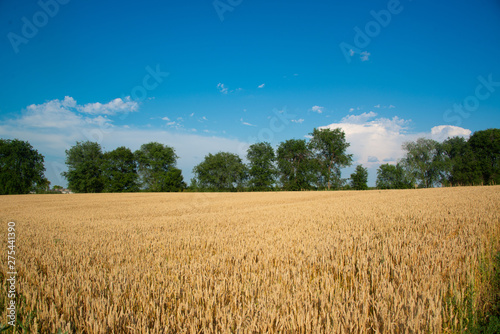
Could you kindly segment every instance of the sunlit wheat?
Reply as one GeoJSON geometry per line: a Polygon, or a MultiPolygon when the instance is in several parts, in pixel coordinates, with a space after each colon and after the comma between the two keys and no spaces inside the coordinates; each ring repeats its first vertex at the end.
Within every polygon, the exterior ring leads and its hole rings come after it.
{"type": "MultiPolygon", "coordinates": [[[[467,302],[470,288],[478,285],[480,262],[500,240],[500,187],[471,187],[467,188],[392,191],[336,192],[177,194],[114,194],[9,196],[0,198],[0,217],[6,228],[8,221],[15,220],[17,228],[17,251],[18,291],[24,297],[27,310],[36,311],[32,329],[45,333],[63,329],[76,333],[179,333],[221,332],[360,333],[452,332],[464,327],[460,310],[467,302]]],[[[1,232],[0,245],[6,245],[6,233],[1,232]]],[[[1,261],[0,270],[6,276],[6,261],[1,261]]]]}

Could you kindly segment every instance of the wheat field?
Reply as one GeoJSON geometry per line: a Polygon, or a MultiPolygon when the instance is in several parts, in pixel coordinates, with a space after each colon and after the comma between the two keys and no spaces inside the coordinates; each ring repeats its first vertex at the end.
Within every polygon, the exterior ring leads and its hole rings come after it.
{"type": "MultiPolygon", "coordinates": [[[[97,194],[4,196],[0,198],[0,245],[7,245],[7,222],[16,222],[19,317],[29,332],[55,333],[59,330],[70,333],[437,333],[457,332],[465,329],[463,309],[483,307],[480,287],[484,280],[482,276],[492,252],[497,251],[500,232],[500,186],[386,191],[239,193],[174,193],[97,194]]],[[[3,287],[7,268],[5,259],[0,265],[3,287]]],[[[6,311],[4,306],[1,321],[5,323],[6,311]]],[[[5,287],[0,299],[5,301],[5,287]]]]}

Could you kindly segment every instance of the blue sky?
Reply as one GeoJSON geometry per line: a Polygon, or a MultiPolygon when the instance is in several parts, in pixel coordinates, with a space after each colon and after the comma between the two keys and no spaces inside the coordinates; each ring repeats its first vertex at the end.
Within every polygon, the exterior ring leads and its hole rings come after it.
{"type": "Polygon", "coordinates": [[[121,145],[136,150],[144,143],[158,141],[174,147],[179,157],[178,164],[188,182],[192,176],[191,170],[208,152],[229,151],[244,157],[249,144],[259,141],[270,141],[275,147],[285,139],[304,138],[316,127],[343,127],[351,146],[348,151],[354,155],[354,167],[343,170],[343,177],[348,177],[357,163],[369,167],[369,184],[374,186],[377,167],[382,163],[394,163],[402,156],[401,143],[423,136],[439,140],[455,135],[467,136],[472,132],[500,125],[500,0],[434,2],[425,0],[377,1],[282,1],[239,0],[181,1],[84,1],[72,0],[26,1],[0,2],[0,137],[27,140],[46,158],[46,175],[53,184],[67,184],[58,174],[65,170],[64,151],[80,140],[98,141],[107,152],[121,145]]]}

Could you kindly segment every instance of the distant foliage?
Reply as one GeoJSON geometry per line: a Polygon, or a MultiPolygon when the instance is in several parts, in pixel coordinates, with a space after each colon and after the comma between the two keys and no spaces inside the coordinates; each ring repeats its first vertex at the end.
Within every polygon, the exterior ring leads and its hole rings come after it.
{"type": "Polygon", "coordinates": [[[112,151],[104,153],[103,158],[102,173],[104,184],[104,192],[135,192],[139,190],[139,179],[137,171],[137,166],[134,155],[130,149],[125,147],[119,147],[112,151]]]}
{"type": "Polygon", "coordinates": [[[75,146],[66,151],[66,164],[68,167],[68,171],[61,174],[63,176],[68,180],[68,186],[73,192],[80,193],[101,193],[105,187],[105,185],[102,173],[103,155],[101,146],[95,142],[85,141],[87,142],[77,142],[75,146]]]}
{"type": "MultiPolygon", "coordinates": [[[[489,129],[475,132],[468,140],[461,137],[449,138],[441,143],[430,139],[420,138],[413,142],[408,142],[403,145],[406,155],[400,162],[406,172],[406,176],[415,181],[420,187],[449,186],[487,185],[500,184],[500,129],[489,129]]],[[[385,188],[385,183],[381,179],[380,185],[385,188]]]]}
{"type": "Polygon", "coordinates": [[[351,174],[351,188],[355,190],[368,190],[368,184],[367,186],[368,178],[368,170],[361,165],[358,165],[355,170],[355,172],[351,174]]]}
{"type": "Polygon", "coordinates": [[[407,189],[412,188],[414,183],[411,178],[403,167],[399,162],[397,165],[385,164],[380,165],[377,171],[377,175],[376,186],[379,189],[407,189]]]}
{"type": "Polygon", "coordinates": [[[339,127],[333,130],[329,129],[315,129],[310,133],[311,137],[309,147],[315,161],[316,173],[316,185],[318,189],[340,189],[343,184],[341,177],[341,168],[347,167],[352,164],[352,154],[347,154],[347,150],[350,145],[346,140],[344,132],[339,127]]]}
{"type": "Polygon", "coordinates": [[[137,160],[139,174],[141,178],[143,188],[149,191],[158,192],[164,192],[181,191],[186,187],[180,170],[176,168],[177,157],[174,148],[157,142],[152,142],[141,146],[140,150],[135,152],[136,162],[137,160]]]}
{"type": "Polygon", "coordinates": [[[0,195],[17,194],[25,194],[38,189],[43,189],[47,188],[49,184],[48,180],[44,176],[44,157],[26,141],[0,139],[0,195]]]}
{"type": "Polygon", "coordinates": [[[209,154],[205,157],[204,161],[194,167],[193,172],[196,177],[196,185],[200,190],[223,191],[230,191],[243,190],[247,176],[247,169],[238,155],[227,152],[220,152],[216,154],[209,154]]]}
{"type": "Polygon", "coordinates": [[[270,143],[263,142],[261,143],[257,143],[250,146],[247,152],[247,160],[249,161],[248,168],[248,173],[249,179],[248,184],[250,190],[261,191],[271,190],[276,182],[277,170],[275,163],[276,159],[274,150],[270,143]]]}

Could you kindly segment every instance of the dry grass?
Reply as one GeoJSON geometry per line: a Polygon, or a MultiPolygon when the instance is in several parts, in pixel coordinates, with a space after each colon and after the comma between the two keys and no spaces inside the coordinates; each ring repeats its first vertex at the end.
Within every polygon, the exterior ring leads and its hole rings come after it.
{"type": "MultiPolygon", "coordinates": [[[[500,239],[500,187],[467,187],[463,188],[396,191],[196,194],[143,194],[36,195],[0,197],[0,245],[6,245],[7,221],[17,222],[18,291],[24,296],[25,309],[37,315],[31,322],[31,331],[54,332],[61,328],[74,333],[210,333],[291,332],[295,333],[452,332],[465,328],[463,309],[480,302],[481,264],[500,239]]],[[[0,270],[5,275],[7,261],[1,261],[0,270]]]]}

